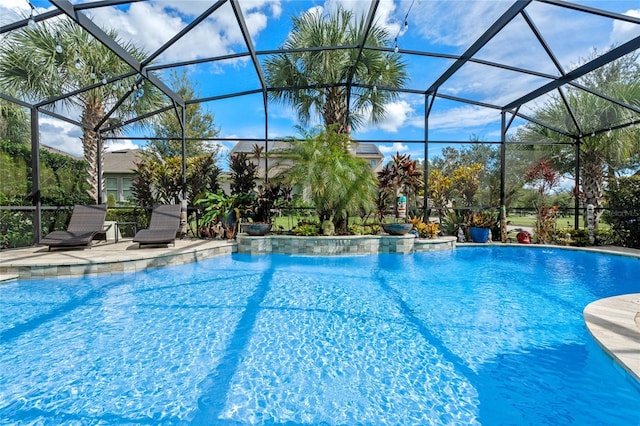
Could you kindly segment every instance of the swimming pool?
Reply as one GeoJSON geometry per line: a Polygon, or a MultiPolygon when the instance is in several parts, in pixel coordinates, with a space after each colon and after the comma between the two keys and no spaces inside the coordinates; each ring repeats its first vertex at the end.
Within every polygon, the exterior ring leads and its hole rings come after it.
{"type": "Polygon", "coordinates": [[[605,355],[585,329],[581,310],[592,300],[640,290],[640,259],[557,249],[488,247],[464,247],[448,252],[350,257],[232,256],[138,273],[84,278],[21,281],[0,286],[0,424],[264,424],[601,424],[640,425],[640,385],[605,355]]]}

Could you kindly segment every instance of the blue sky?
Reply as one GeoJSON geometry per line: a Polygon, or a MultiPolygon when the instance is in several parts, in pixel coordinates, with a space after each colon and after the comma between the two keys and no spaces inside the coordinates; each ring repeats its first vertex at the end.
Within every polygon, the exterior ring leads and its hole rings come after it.
{"type": "MultiPolygon", "coordinates": [[[[396,38],[399,49],[427,51],[448,54],[462,54],[513,2],[497,0],[474,1],[456,0],[382,0],[375,19],[396,38]]],[[[582,13],[534,1],[526,10],[542,33],[565,70],[570,70],[596,50],[602,54],[611,46],[640,35],[640,25],[582,13]]],[[[154,1],[134,3],[126,7],[110,7],[92,10],[90,14],[98,25],[116,28],[123,40],[131,41],[151,53],[215,2],[199,0],[187,1],[154,1]]],[[[359,15],[369,10],[369,0],[284,1],[241,0],[241,5],[256,51],[279,48],[290,30],[291,16],[311,11],[334,10],[339,4],[359,15]]],[[[500,104],[513,100],[544,84],[547,80],[475,64],[467,64],[442,86],[439,93],[470,98],[480,102],[500,104]]],[[[156,65],[247,51],[231,7],[228,2],[152,63],[156,65]]],[[[405,142],[424,139],[425,98],[420,95],[403,95],[387,107],[388,117],[378,125],[369,124],[352,135],[357,139],[381,139],[398,141],[394,144],[379,144],[381,151],[388,156],[398,151],[411,154],[416,160],[424,157],[422,145],[405,142]]],[[[429,139],[434,140],[468,140],[472,134],[483,140],[499,140],[500,111],[439,99],[435,102],[429,121],[429,139]]],[[[557,70],[522,18],[518,17],[477,54],[479,58],[557,75],[557,70]]],[[[202,107],[213,113],[221,136],[227,138],[264,138],[264,111],[261,94],[205,103],[202,107]]],[[[192,79],[198,83],[202,98],[236,91],[259,89],[259,82],[252,64],[248,57],[212,64],[204,64],[189,68],[192,79]]],[[[411,78],[407,87],[423,91],[451,64],[452,60],[404,55],[411,78]]],[[[43,142],[80,156],[79,129],[54,119],[43,116],[41,130],[43,142]]],[[[296,114],[289,108],[271,103],[269,107],[269,137],[295,136],[296,114]]],[[[640,3],[636,0],[577,1],[579,4],[640,18],[640,3]]],[[[28,14],[28,0],[3,0],[0,5],[0,24],[11,22],[18,15],[28,14]]],[[[530,112],[546,100],[542,98],[523,106],[522,112],[530,112]]],[[[135,147],[139,141],[118,141],[110,148],[135,147]]],[[[33,1],[39,13],[52,7],[47,1],[33,1]]],[[[439,145],[430,150],[431,154],[439,152],[439,145]]],[[[224,142],[225,149],[229,149],[234,143],[224,142]]]]}

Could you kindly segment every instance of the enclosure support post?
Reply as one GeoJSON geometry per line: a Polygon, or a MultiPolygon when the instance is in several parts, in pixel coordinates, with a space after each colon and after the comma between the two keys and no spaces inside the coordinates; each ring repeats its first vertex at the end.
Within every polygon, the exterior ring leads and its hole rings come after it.
{"type": "Polygon", "coordinates": [[[186,177],[187,173],[186,166],[186,160],[187,156],[186,147],[186,106],[182,105],[181,108],[181,115],[180,119],[181,131],[182,155],[182,188],[181,193],[183,202],[187,201],[186,200],[186,195],[187,181],[186,177]]]}
{"type": "Polygon", "coordinates": [[[31,186],[30,190],[31,194],[32,202],[35,207],[33,218],[33,243],[35,244],[39,243],[41,236],[41,205],[40,158],[39,125],[38,114],[38,109],[34,107],[30,108],[31,140],[31,186]]]}
{"type": "MultiPolygon", "coordinates": [[[[265,115],[265,149],[264,153],[265,163],[265,175],[264,182],[265,180],[265,185],[268,184],[268,139],[269,141],[268,134],[268,97],[265,91],[263,94],[263,99],[265,115]]],[[[259,161],[258,166],[259,168],[259,161]]]]}
{"type": "Polygon", "coordinates": [[[97,136],[96,141],[97,145],[96,154],[96,167],[97,181],[96,183],[97,187],[97,204],[102,204],[104,201],[103,192],[104,188],[103,183],[103,151],[104,143],[101,132],[99,131],[96,132],[97,136]]]}
{"type": "Polygon", "coordinates": [[[575,151],[575,176],[574,199],[574,228],[575,230],[579,229],[580,203],[580,151],[581,139],[577,138],[574,143],[575,151]]]}
{"type": "Polygon", "coordinates": [[[506,244],[507,241],[506,209],[506,192],[505,188],[506,184],[506,113],[503,109],[501,113],[501,129],[500,164],[500,223],[501,241],[506,244]]]}
{"type": "Polygon", "coordinates": [[[182,178],[181,201],[180,224],[181,224],[180,231],[180,235],[183,236],[187,234],[187,210],[188,206],[187,195],[187,180],[186,159],[187,155],[186,148],[186,105],[181,105],[180,126],[181,124],[182,162],[182,178]]]}
{"type": "Polygon", "coordinates": [[[423,170],[424,174],[423,191],[424,192],[423,199],[423,220],[426,224],[429,220],[428,213],[428,187],[429,165],[428,149],[429,141],[429,114],[431,107],[429,100],[429,95],[425,95],[425,105],[429,108],[425,108],[424,137],[424,163],[423,170]]]}

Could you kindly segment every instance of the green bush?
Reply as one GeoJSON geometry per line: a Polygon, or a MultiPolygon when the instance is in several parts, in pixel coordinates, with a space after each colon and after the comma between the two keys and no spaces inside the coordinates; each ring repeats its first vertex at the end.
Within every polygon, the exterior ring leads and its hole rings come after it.
{"type": "Polygon", "coordinates": [[[0,210],[0,249],[26,247],[32,245],[33,241],[33,231],[32,212],[9,210],[0,210]]]}
{"type": "Polygon", "coordinates": [[[319,223],[311,222],[299,222],[297,226],[293,228],[292,233],[297,236],[318,236],[322,235],[322,229],[319,223]]]}
{"type": "Polygon", "coordinates": [[[109,193],[107,199],[107,206],[110,207],[116,207],[116,199],[114,194],[113,193],[109,193]]]}
{"type": "MultiPolygon", "coordinates": [[[[587,229],[569,229],[565,228],[563,229],[559,229],[550,235],[552,242],[563,245],[568,245],[578,247],[582,247],[591,246],[588,235],[587,229]]],[[[599,229],[594,232],[595,243],[593,244],[597,246],[612,244],[614,240],[612,231],[608,229],[599,229]]]]}
{"type": "Polygon", "coordinates": [[[350,224],[348,227],[348,235],[377,235],[380,229],[380,225],[376,224],[364,223],[366,224],[350,224]]]}
{"type": "Polygon", "coordinates": [[[606,192],[607,205],[608,209],[604,213],[603,217],[606,222],[610,224],[611,232],[611,243],[627,247],[640,248],[640,176],[633,176],[618,178],[611,182],[606,192]]]}
{"type": "MultiPolygon", "coordinates": [[[[150,210],[139,208],[109,208],[106,217],[106,221],[125,222],[135,222],[138,230],[147,228],[149,223],[150,215],[150,210]]],[[[134,227],[123,226],[120,230],[124,237],[132,237],[134,227]]]]}

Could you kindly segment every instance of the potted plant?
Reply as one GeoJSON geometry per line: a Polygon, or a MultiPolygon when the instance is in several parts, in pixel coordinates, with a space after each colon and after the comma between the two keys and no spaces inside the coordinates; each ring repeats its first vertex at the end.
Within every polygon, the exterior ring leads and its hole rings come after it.
{"type": "Polygon", "coordinates": [[[495,224],[496,220],[490,212],[478,211],[473,211],[469,213],[466,223],[469,230],[469,235],[472,241],[478,243],[485,243],[488,241],[492,226],[495,224]]]}
{"type": "Polygon", "coordinates": [[[224,232],[224,236],[228,239],[234,239],[237,232],[237,226],[241,213],[240,206],[246,204],[247,194],[236,194],[229,196],[221,191],[215,193],[207,192],[203,197],[195,202],[196,205],[205,207],[202,219],[204,224],[204,228],[207,230],[209,235],[215,234],[214,228],[222,226],[224,232]]]}
{"type": "Polygon", "coordinates": [[[256,194],[248,213],[248,217],[252,221],[241,224],[243,230],[250,236],[263,236],[270,232],[272,225],[272,220],[274,209],[281,207],[284,202],[290,199],[291,189],[280,183],[269,182],[265,185],[258,185],[256,194]]]}

